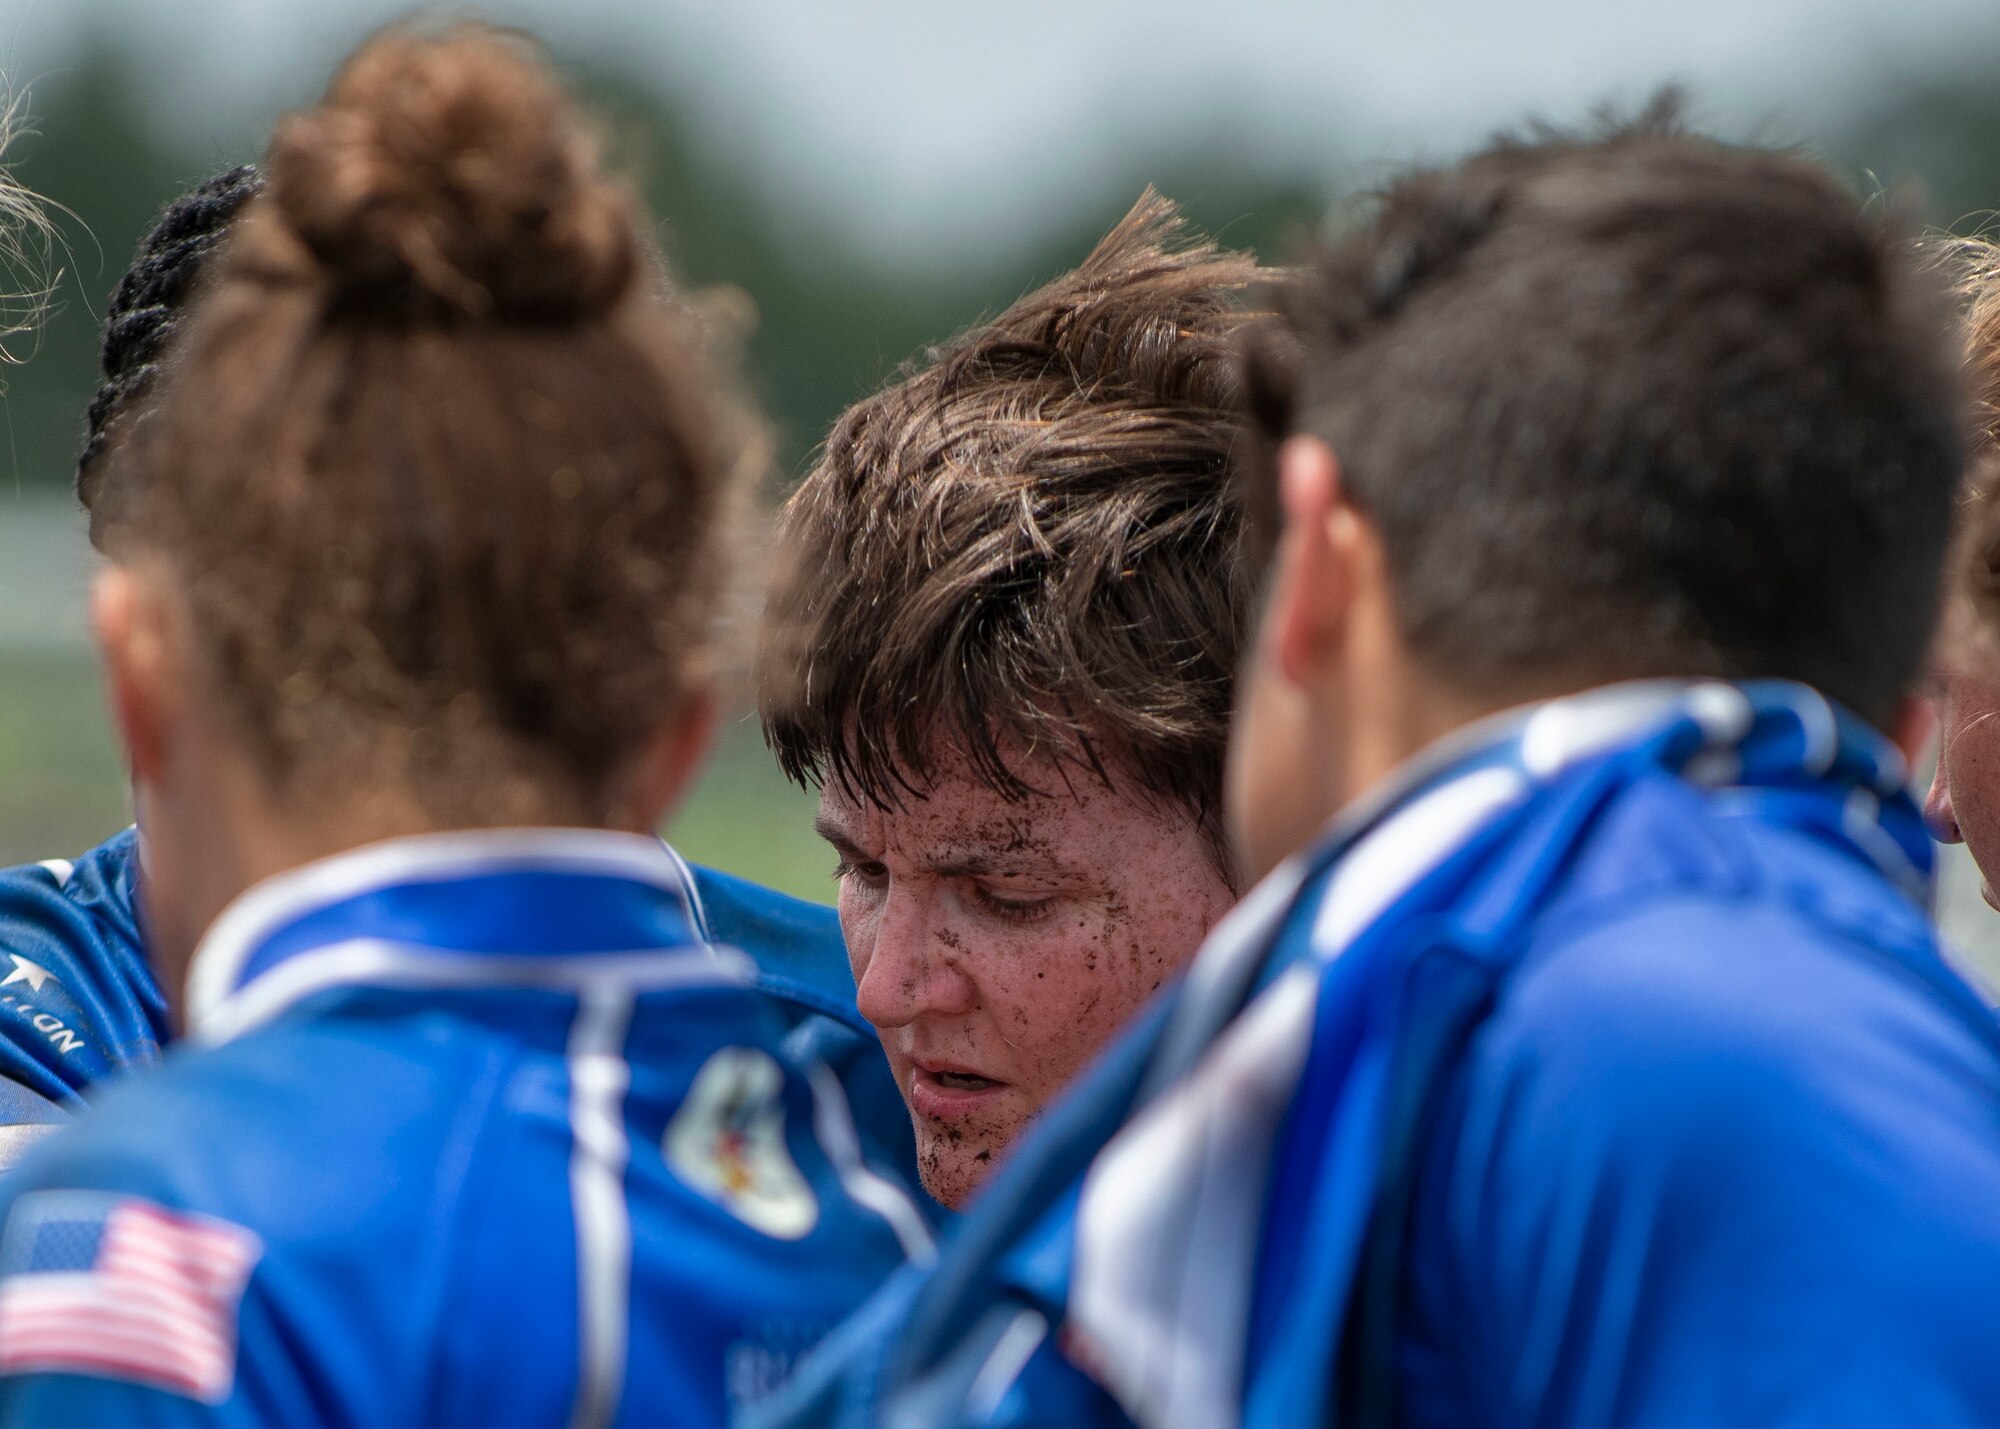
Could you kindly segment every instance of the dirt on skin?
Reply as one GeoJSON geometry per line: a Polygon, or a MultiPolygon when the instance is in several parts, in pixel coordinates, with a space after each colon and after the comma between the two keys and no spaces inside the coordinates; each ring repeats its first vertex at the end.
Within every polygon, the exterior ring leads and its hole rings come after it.
{"type": "Polygon", "coordinates": [[[961,1205],[1022,1128],[1186,961],[1234,898],[1192,816],[1085,781],[1044,785],[1058,791],[1012,804],[959,768],[946,768],[927,795],[885,812],[830,787],[822,799],[820,822],[843,856],[840,911],[863,1013],[876,1024],[900,1086],[909,1098],[919,1063],[964,1071],[1002,1085],[989,1095],[958,1098],[948,1115],[913,1114],[924,1184],[945,1205],[961,1205]]]}

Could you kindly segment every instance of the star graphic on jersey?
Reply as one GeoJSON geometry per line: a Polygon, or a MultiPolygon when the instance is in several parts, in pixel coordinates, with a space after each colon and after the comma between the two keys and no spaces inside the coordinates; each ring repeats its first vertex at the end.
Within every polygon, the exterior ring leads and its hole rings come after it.
{"type": "Polygon", "coordinates": [[[30,984],[30,990],[38,993],[46,982],[53,978],[54,974],[39,964],[17,954],[8,954],[15,966],[13,971],[0,983],[0,988],[24,980],[30,984]]]}

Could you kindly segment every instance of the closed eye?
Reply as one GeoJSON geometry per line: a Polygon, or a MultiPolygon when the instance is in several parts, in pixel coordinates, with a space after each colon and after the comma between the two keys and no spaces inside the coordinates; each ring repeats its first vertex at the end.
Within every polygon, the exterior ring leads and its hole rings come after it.
{"type": "Polygon", "coordinates": [[[833,876],[838,882],[852,878],[869,887],[877,887],[886,882],[889,873],[885,865],[878,861],[864,859],[842,854],[835,865],[833,876]]]}
{"type": "Polygon", "coordinates": [[[1040,895],[1024,897],[1004,896],[975,881],[970,887],[972,902],[983,911],[1003,921],[1018,924],[1031,924],[1047,916],[1059,901],[1059,895],[1040,895]]]}

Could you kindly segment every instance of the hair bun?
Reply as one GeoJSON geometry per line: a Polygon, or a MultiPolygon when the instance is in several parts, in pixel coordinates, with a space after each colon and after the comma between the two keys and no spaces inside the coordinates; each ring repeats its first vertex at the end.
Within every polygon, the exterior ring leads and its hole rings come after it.
{"type": "Polygon", "coordinates": [[[604,312],[626,292],[639,268],[639,230],[631,192],[598,169],[594,145],[557,81],[524,41],[484,27],[463,24],[433,36],[395,28],[370,41],[337,73],[321,106],[289,117],[278,129],[265,164],[271,217],[301,242],[320,268],[330,304],[397,320],[459,316],[510,321],[575,321],[604,312]]]}

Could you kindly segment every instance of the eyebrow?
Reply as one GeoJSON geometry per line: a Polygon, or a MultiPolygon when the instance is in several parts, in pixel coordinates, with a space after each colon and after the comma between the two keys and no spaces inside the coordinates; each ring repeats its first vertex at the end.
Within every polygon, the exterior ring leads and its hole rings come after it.
{"type": "MultiPolygon", "coordinates": [[[[979,876],[1002,871],[1074,874],[1079,870],[1043,852],[970,843],[942,845],[933,859],[926,861],[926,870],[933,875],[948,877],[979,876]]],[[[842,855],[857,855],[862,852],[838,822],[823,813],[813,820],[813,831],[842,855]]]]}
{"type": "Polygon", "coordinates": [[[813,821],[813,829],[816,835],[831,845],[841,854],[856,853],[860,851],[839,824],[830,817],[822,813],[816,816],[813,821]]]}

